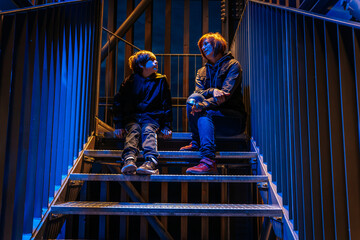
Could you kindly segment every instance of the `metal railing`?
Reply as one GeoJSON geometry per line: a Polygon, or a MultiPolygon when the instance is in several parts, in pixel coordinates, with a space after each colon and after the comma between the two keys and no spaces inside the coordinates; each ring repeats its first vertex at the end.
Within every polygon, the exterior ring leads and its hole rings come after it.
{"type": "Polygon", "coordinates": [[[0,145],[0,239],[13,239],[30,238],[63,181],[95,127],[98,70],[100,51],[100,35],[102,16],[102,5],[100,0],[86,0],[64,3],[60,3],[0,13],[0,120],[1,124],[0,145]]]}
{"type": "Polygon", "coordinates": [[[281,7],[256,1],[249,1],[232,46],[244,69],[244,88],[248,90],[247,108],[251,116],[251,135],[259,148],[268,171],[272,177],[272,182],[276,184],[278,196],[281,197],[284,208],[284,239],[296,236],[300,239],[353,239],[360,235],[360,151],[359,147],[360,119],[360,90],[359,85],[360,63],[360,24],[349,21],[341,21],[299,10],[281,7]]]}
{"type": "MultiPolygon", "coordinates": [[[[157,58],[159,68],[158,72],[162,74],[166,74],[172,94],[173,114],[173,130],[177,132],[188,132],[188,127],[186,115],[186,101],[188,96],[193,93],[195,86],[195,79],[197,70],[203,66],[202,58],[202,54],[162,54],[154,53],[157,58]],[[183,88],[185,82],[188,86],[188,90],[183,88]],[[184,65],[189,66],[189,70],[185,71],[184,65]],[[167,70],[165,66],[166,62],[168,65],[167,70]],[[183,74],[187,72],[189,74],[183,74]]],[[[99,112],[104,114],[99,116],[104,122],[109,123],[111,118],[111,110],[113,103],[113,97],[105,95],[111,92],[106,89],[110,86],[104,81],[105,86],[99,87],[104,89],[105,96],[100,96],[99,103],[99,112]]],[[[103,28],[104,31],[108,33],[108,36],[114,36],[117,40],[116,56],[118,56],[119,43],[122,42],[125,44],[129,45],[137,50],[142,50],[122,38],[116,35],[107,29],[103,28]]],[[[114,84],[116,92],[121,84],[116,82],[116,79],[114,84]]],[[[117,79],[117,71],[114,78],[117,79]]],[[[124,62],[128,61],[124,58],[124,62]]]]}

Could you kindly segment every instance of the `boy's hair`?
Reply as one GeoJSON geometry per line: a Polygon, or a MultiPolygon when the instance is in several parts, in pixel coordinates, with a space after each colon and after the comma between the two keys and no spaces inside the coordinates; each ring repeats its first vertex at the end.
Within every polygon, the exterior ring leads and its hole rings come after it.
{"type": "Polygon", "coordinates": [[[142,73],[142,69],[141,66],[145,66],[147,62],[147,61],[156,59],[156,57],[152,52],[144,50],[141,50],[132,55],[129,59],[129,66],[131,70],[135,73],[139,73],[140,74],[142,73]]]}
{"type": "Polygon", "coordinates": [[[219,54],[224,54],[225,51],[227,47],[227,43],[226,41],[221,34],[217,32],[215,33],[210,32],[205,34],[199,39],[198,44],[199,49],[203,57],[206,58],[202,50],[203,43],[205,39],[207,39],[209,43],[210,43],[214,50],[214,56],[216,56],[219,54]]]}

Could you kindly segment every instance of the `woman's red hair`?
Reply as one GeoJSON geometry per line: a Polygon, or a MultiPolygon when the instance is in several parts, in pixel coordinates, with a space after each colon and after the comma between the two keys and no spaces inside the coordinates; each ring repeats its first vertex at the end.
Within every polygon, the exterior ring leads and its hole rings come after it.
{"type": "Polygon", "coordinates": [[[203,43],[206,38],[208,41],[212,46],[214,50],[214,56],[218,56],[216,55],[221,54],[223,55],[225,52],[227,47],[227,43],[226,41],[220,33],[214,33],[210,32],[212,33],[207,33],[205,34],[199,39],[198,44],[199,49],[203,57],[206,58],[202,50],[203,43]]]}

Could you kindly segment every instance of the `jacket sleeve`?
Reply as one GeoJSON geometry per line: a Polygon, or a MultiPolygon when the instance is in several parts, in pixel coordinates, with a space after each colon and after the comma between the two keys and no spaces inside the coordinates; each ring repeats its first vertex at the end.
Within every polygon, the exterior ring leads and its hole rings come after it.
{"type": "Polygon", "coordinates": [[[205,86],[206,82],[206,74],[205,74],[203,73],[205,70],[205,73],[206,73],[206,69],[204,66],[203,68],[199,69],[196,76],[195,81],[195,93],[198,93],[202,95],[206,98],[209,98],[213,96],[213,92],[214,88],[207,88],[207,90],[205,86]]]}
{"type": "Polygon", "coordinates": [[[129,86],[129,78],[128,78],[123,81],[123,82],[120,87],[119,92],[114,96],[113,111],[113,120],[115,124],[115,129],[120,129],[125,127],[123,121],[123,119],[126,113],[125,112],[126,107],[125,104],[129,101],[126,101],[127,93],[130,91],[129,86]]]}
{"type": "MultiPolygon", "coordinates": [[[[235,91],[242,81],[242,70],[239,63],[236,61],[232,63],[231,63],[227,74],[223,81],[222,86],[220,90],[226,92],[231,94],[225,97],[225,102],[228,100],[235,91]]],[[[214,91],[213,87],[209,92],[211,91],[211,97],[207,98],[203,101],[205,108],[207,108],[211,106],[218,106],[218,104],[213,96],[213,89],[214,91]]]]}
{"type": "Polygon", "coordinates": [[[171,130],[172,130],[172,122],[173,118],[172,114],[172,110],[171,93],[167,81],[166,76],[163,80],[162,87],[162,105],[164,113],[163,118],[163,122],[161,127],[165,128],[166,127],[171,130]]]}

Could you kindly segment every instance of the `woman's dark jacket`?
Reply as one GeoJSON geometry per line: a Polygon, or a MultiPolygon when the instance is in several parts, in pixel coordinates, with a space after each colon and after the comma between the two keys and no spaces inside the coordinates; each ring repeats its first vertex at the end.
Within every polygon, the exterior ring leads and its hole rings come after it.
{"type": "Polygon", "coordinates": [[[205,66],[199,69],[195,81],[195,92],[201,94],[206,98],[203,103],[207,109],[215,109],[213,110],[228,109],[235,110],[242,114],[242,116],[246,116],[246,114],[243,102],[242,90],[241,86],[242,82],[242,70],[239,62],[235,58],[229,52],[216,62],[214,66],[209,63],[206,63],[205,66]],[[222,90],[231,94],[226,97],[225,102],[219,105],[216,103],[216,99],[214,99],[213,94],[215,88],[222,90]]]}
{"type": "Polygon", "coordinates": [[[118,93],[115,95],[113,108],[114,116],[114,121],[116,129],[124,128],[129,122],[137,122],[146,123],[148,122],[158,124],[160,129],[167,128],[171,129],[172,117],[171,95],[167,81],[166,76],[156,73],[153,74],[147,78],[145,78],[140,75],[135,73],[126,78],[123,82],[118,93]]]}

